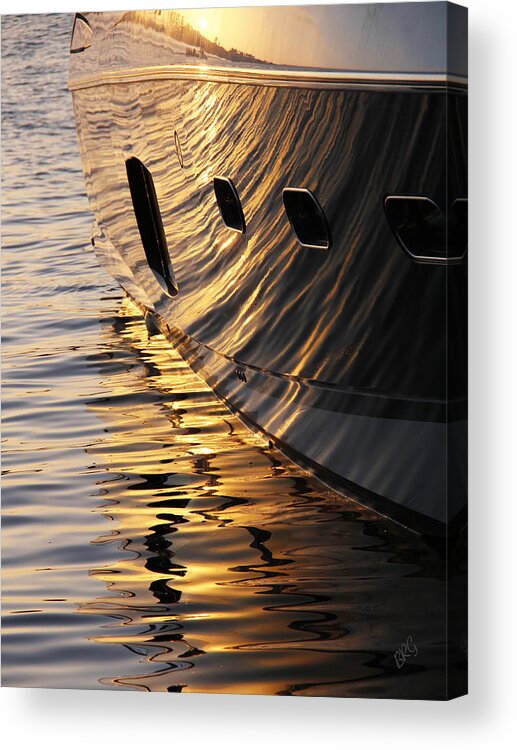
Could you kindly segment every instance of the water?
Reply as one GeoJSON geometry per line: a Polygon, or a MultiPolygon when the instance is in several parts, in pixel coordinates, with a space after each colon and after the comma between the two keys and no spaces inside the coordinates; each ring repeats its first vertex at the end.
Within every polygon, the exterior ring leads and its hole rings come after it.
{"type": "Polygon", "coordinates": [[[444,567],[439,554],[424,541],[324,488],[239,424],[160,336],[150,340],[138,311],[98,265],[89,243],[92,220],[84,189],[69,93],[66,88],[70,15],[4,17],[2,21],[3,201],[3,685],[154,690],[390,697],[442,697],[445,628],[444,567]],[[393,653],[410,636],[419,654],[399,669],[393,653]]]}

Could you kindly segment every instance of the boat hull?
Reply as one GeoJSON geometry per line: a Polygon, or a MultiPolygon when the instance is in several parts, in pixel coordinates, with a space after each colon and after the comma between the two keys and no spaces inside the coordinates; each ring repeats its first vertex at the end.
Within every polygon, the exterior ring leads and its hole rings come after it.
{"type": "MultiPolygon", "coordinates": [[[[386,216],[387,196],[424,196],[447,214],[454,202],[466,200],[466,91],[462,86],[419,75],[344,76],[320,69],[299,75],[270,65],[256,66],[251,73],[234,64],[223,74],[213,65],[205,72],[197,68],[151,67],[147,64],[130,70],[89,71],[72,85],[86,184],[98,227],[94,241],[100,261],[144,310],[149,310],[170,342],[228,405],[320,477],[409,526],[441,526],[461,516],[466,506],[466,317],[467,262],[464,257],[448,262],[419,262],[401,246],[386,216]],[[167,293],[146,257],[128,179],[127,162],[134,158],[151,174],[178,293],[167,293]],[[283,191],[290,186],[310,191],[324,212],[332,241],[327,249],[301,246],[284,212],[283,191]],[[236,188],[246,220],[246,232],[233,232],[222,220],[214,191],[214,178],[227,177],[236,188]]],[[[159,48],[164,33],[150,34],[159,48]]]]}

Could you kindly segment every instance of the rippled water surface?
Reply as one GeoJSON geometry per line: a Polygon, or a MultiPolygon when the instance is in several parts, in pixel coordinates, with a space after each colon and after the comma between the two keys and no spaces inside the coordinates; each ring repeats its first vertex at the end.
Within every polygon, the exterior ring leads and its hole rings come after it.
{"type": "Polygon", "coordinates": [[[70,16],[7,17],[2,20],[3,202],[3,681],[5,685],[186,691],[423,697],[440,695],[445,616],[443,571],[439,556],[425,542],[324,488],[243,427],[159,335],[149,341],[140,313],[98,266],[89,242],[92,220],[84,190],[70,98],[66,86],[70,16]],[[418,657],[399,670],[393,652],[410,636],[418,648],[418,657]]]}

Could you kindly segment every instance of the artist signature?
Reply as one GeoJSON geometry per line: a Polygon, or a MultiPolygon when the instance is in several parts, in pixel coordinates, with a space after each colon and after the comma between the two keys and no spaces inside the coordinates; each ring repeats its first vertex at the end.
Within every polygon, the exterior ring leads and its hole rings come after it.
{"type": "Polygon", "coordinates": [[[408,659],[412,657],[416,657],[418,654],[418,649],[410,634],[407,638],[399,647],[394,653],[394,657],[397,668],[400,669],[404,667],[408,659]]]}

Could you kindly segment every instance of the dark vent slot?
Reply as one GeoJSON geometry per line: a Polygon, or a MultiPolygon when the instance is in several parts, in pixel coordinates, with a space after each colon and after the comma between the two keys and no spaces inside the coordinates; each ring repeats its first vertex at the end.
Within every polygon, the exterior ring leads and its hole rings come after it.
{"type": "Polygon", "coordinates": [[[300,244],[304,247],[310,248],[329,249],[331,244],[330,231],[323,210],[314,196],[309,190],[300,188],[284,188],[283,193],[283,201],[288,218],[300,244]]]}
{"type": "Polygon", "coordinates": [[[93,33],[87,17],[80,13],[75,13],[70,46],[70,52],[71,54],[83,52],[92,45],[93,33]]]}
{"type": "Polygon", "coordinates": [[[171,263],[152,175],[139,159],[133,157],[126,161],[127,176],[136,219],[143,247],[149,266],[162,289],[170,296],[175,296],[178,292],[178,288],[171,263]]]}
{"type": "Polygon", "coordinates": [[[230,179],[222,177],[215,177],[213,181],[215,194],[220,213],[223,221],[227,227],[240,233],[244,233],[246,229],[245,221],[242,207],[237,192],[233,183],[230,179]]]}
{"type": "Polygon", "coordinates": [[[451,249],[451,244],[456,254],[462,257],[466,254],[468,245],[468,199],[464,198],[458,198],[453,202],[449,216],[449,246],[451,249]]]}
{"type": "Polygon", "coordinates": [[[466,251],[466,209],[462,202],[455,201],[449,214],[448,227],[445,215],[435,202],[426,197],[387,196],[384,203],[385,212],[391,228],[397,240],[405,252],[414,260],[422,263],[447,264],[461,261],[466,251]]]}

